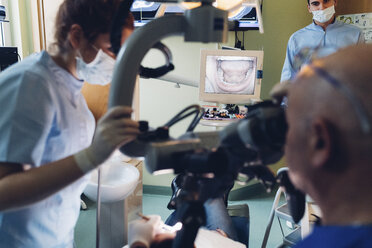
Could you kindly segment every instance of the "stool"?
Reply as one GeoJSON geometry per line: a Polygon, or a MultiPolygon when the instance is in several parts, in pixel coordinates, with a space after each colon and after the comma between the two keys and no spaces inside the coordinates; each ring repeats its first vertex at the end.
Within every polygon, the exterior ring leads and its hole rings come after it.
{"type": "Polygon", "coordinates": [[[280,198],[283,192],[284,195],[284,191],[282,187],[279,187],[279,188],[275,196],[272,208],[270,214],[268,225],[267,225],[264,237],[261,248],[266,248],[266,247],[270,232],[274,217],[277,216],[278,218],[279,223],[283,236],[283,242],[281,245],[281,247],[289,246],[290,247],[294,245],[302,239],[301,236],[301,227],[297,225],[296,227],[290,234],[286,235],[284,234],[283,229],[281,225],[280,219],[281,219],[294,223],[294,222],[291,215],[290,216],[289,209],[287,203],[284,204],[278,207],[280,198]]]}

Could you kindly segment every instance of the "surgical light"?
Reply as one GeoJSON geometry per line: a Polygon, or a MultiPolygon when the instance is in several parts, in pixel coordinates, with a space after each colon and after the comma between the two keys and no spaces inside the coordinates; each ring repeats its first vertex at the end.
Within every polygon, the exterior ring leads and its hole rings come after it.
{"type": "Polygon", "coordinates": [[[132,7],[134,9],[148,8],[154,5],[154,2],[149,2],[140,0],[138,1],[134,1],[132,7]]]}
{"type": "Polygon", "coordinates": [[[235,10],[241,6],[243,2],[243,0],[217,0],[213,5],[218,8],[229,11],[235,10]]]}
{"type": "Polygon", "coordinates": [[[235,10],[231,10],[229,13],[228,18],[234,18],[240,14],[245,11],[246,7],[241,7],[235,10]]]}
{"type": "MultiPolygon", "coordinates": [[[[221,9],[228,11],[235,10],[241,6],[243,2],[243,0],[218,0],[212,4],[216,7],[218,8],[221,9]]],[[[180,5],[187,9],[191,9],[197,7],[198,7],[202,4],[200,3],[196,3],[184,2],[180,5]]]]}

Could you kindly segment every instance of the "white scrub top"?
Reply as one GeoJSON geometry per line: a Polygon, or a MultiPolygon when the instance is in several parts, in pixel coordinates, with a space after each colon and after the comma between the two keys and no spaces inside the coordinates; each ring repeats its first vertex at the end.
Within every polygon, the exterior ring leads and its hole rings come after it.
{"type": "Polygon", "coordinates": [[[294,61],[294,57],[299,53],[301,49],[306,48],[326,47],[329,51],[327,53],[329,54],[322,54],[323,57],[337,51],[339,49],[351,45],[364,42],[364,37],[362,31],[358,27],[346,24],[336,20],[336,21],[328,26],[325,32],[321,26],[315,24],[314,22],[304,28],[297,31],[289,39],[287,48],[286,57],[282,71],[281,78],[281,82],[293,78],[300,68],[295,68],[294,61]]]}
{"type": "MultiPolygon", "coordinates": [[[[50,162],[62,159],[75,153],[89,146],[93,137],[95,125],[94,117],[88,108],[85,100],[81,93],[83,82],[75,78],[69,73],[54,63],[54,62],[46,51],[32,55],[0,73],[0,104],[1,108],[0,123],[0,161],[29,164],[33,167],[38,167],[50,162]]],[[[0,247],[34,248],[51,247],[73,247],[73,240],[74,228],[80,211],[80,196],[86,185],[89,175],[86,176],[46,199],[30,206],[14,211],[0,212],[0,247]]]]}

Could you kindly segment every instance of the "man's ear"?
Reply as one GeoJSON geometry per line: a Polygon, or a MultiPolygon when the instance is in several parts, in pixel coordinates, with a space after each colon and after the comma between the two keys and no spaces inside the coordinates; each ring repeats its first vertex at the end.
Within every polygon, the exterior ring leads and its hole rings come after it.
{"type": "Polygon", "coordinates": [[[83,32],[81,26],[77,24],[73,24],[70,29],[69,33],[68,38],[72,47],[75,49],[79,48],[81,44],[83,35],[83,32]]]}
{"type": "Polygon", "coordinates": [[[313,12],[310,10],[310,6],[311,5],[307,4],[307,8],[310,14],[311,13],[313,12]]]}
{"type": "Polygon", "coordinates": [[[331,128],[330,124],[323,119],[317,119],[312,123],[311,130],[310,139],[311,163],[314,167],[319,168],[326,166],[327,162],[331,159],[332,152],[334,144],[334,139],[331,128]]]}

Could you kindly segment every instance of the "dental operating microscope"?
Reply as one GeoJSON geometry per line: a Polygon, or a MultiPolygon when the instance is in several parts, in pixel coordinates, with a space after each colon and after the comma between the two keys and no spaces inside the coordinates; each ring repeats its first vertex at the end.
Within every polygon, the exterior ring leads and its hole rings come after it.
{"type": "MultiPolygon", "coordinates": [[[[225,186],[234,182],[240,176],[244,176],[246,181],[257,177],[267,188],[272,189],[276,182],[276,178],[265,165],[277,162],[283,155],[283,149],[285,141],[286,125],[284,110],[279,104],[272,101],[267,101],[257,105],[245,119],[231,125],[219,132],[194,133],[191,127],[186,134],[176,139],[169,136],[169,127],[176,122],[195,113],[193,128],[201,117],[199,107],[193,107],[191,112],[176,117],[165,125],[156,129],[151,129],[147,122],[140,122],[141,133],[136,140],[120,148],[121,152],[132,157],[144,157],[147,170],[151,173],[172,170],[175,174],[184,173],[188,175],[183,182],[184,194],[180,195],[177,200],[183,227],[177,234],[172,246],[185,248],[194,247],[194,243],[199,227],[205,224],[206,217],[203,205],[206,200],[220,196],[225,186]]],[[[109,108],[121,105],[132,106],[135,85],[138,74],[147,78],[157,78],[174,69],[171,53],[167,47],[161,43],[162,39],[171,36],[184,36],[185,42],[226,42],[228,30],[228,12],[217,8],[212,5],[214,0],[184,1],[187,2],[201,2],[200,7],[186,10],[184,15],[171,15],[158,18],[135,30],[118,52],[109,98],[109,108]],[[158,68],[143,68],[141,63],[148,51],[153,48],[158,49],[165,55],[167,61],[165,65],[158,68]]],[[[302,200],[304,206],[304,197],[296,191],[292,199],[298,200],[295,205],[298,216],[302,216],[302,200]]],[[[171,3],[184,2],[175,0],[150,0],[154,2],[171,3]]],[[[127,10],[132,5],[133,1],[126,1],[127,10]]]]}

